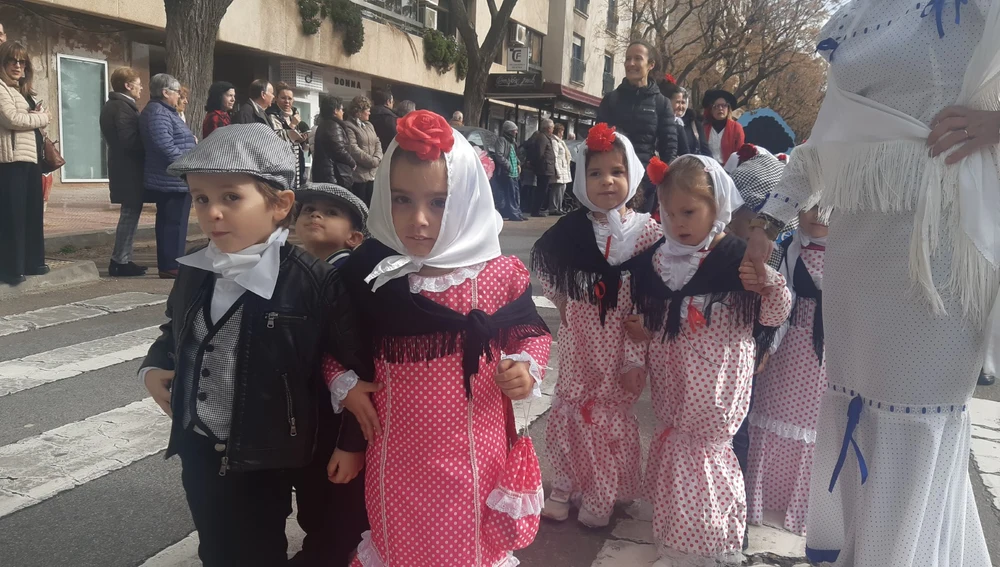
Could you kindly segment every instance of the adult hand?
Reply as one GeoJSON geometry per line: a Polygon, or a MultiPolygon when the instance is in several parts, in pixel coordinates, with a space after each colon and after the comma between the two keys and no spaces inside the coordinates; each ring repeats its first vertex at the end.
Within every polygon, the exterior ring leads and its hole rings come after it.
{"type": "Polygon", "coordinates": [[[359,381],[348,393],[341,405],[353,414],[360,424],[366,441],[372,442],[376,435],[381,435],[382,431],[376,409],[372,403],[370,395],[383,389],[384,384],[377,384],[363,381],[359,381]]]}
{"type": "Polygon", "coordinates": [[[530,374],[529,370],[530,366],[528,362],[517,362],[507,359],[500,362],[498,366],[495,381],[505,395],[514,401],[525,399],[531,395],[534,384],[534,379],[530,374]]]}
{"type": "Polygon", "coordinates": [[[151,396],[168,417],[172,417],[172,411],[170,405],[170,387],[176,372],[162,369],[151,369],[145,374],[144,381],[145,385],[151,396]]]}
{"type": "Polygon", "coordinates": [[[753,285],[758,283],[762,285],[766,282],[767,275],[766,264],[770,257],[774,248],[775,243],[767,234],[764,230],[758,227],[752,227],[744,257],[744,264],[748,263],[753,266],[754,270],[760,281],[749,281],[744,278],[743,283],[753,285]]]}
{"type": "Polygon", "coordinates": [[[936,157],[953,148],[959,147],[945,159],[947,165],[955,164],[985,147],[1000,144],[1000,111],[991,111],[975,110],[960,106],[952,106],[941,111],[931,123],[932,131],[927,140],[931,156],[936,157]]]}

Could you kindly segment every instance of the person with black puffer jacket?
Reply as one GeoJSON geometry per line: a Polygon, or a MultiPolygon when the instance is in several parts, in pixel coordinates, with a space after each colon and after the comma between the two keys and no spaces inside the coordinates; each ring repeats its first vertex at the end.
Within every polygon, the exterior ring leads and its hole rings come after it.
{"type": "Polygon", "coordinates": [[[325,94],[320,96],[320,116],[315,137],[312,169],[311,174],[312,181],[318,183],[331,183],[350,188],[353,184],[353,172],[357,164],[348,151],[346,127],[343,120],[344,116],[343,102],[337,97],[325,94]]]}
{"type": "MultiPolygon", "coordinates": [[[[626,77],[615,90],[605,95],[598,109],[596,123],[605,122],[627,136],[634,146],[635,152],[645,168],[655,154],[668,164],[678,156],[677,128],[670,100],[662,95],[657,85],[650,77],[659,68],[660,60],[657,50],[649,43],[643,40],[637,40],[630,43],[626,52],[625,69],[626,77]]],[[[643,209],[648,211],[655,196],[655,188],[649,182],[643,182],[643,209]]]]}

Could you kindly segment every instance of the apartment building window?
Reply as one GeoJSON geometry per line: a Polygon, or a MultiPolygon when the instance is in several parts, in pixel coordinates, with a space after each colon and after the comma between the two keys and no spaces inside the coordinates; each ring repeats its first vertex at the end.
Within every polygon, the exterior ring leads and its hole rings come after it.
{"type": "Polygon", "coordinates": [[[617,0],[608,0],[608,6],[607,23],[606,28],[608,32],[616,33],[618,28],[619,20],[618,13],[617,0]]]}
{"type": "Polygon", "coordinates": [[[507,40],[507,46],[524,46],[528,47],[529,53],[529,69],[540,71],[542,65],[543,45],[544,35],[530,28],[512,22],[508,27],[509,33],[507,40]]]}
{"type": "Polygon", "coordinates": [[[584,60],[584,37],[574,34],[573,39],[571,55],[571,74],[570,78],[571,82],[583,85],[586,68],[584,60]]]}
{"type": "Polygon", "coordinates": [[[575,0],[575,10],[580,13],[584,15],[588,15],[589,4],[589,0],[575,0]]]}
{"type": "Polygon", "coordinates": [[[61,151],[67,163],[62,170],[62,181],[69,182],[107,181],[108,176],[107,161],[107,148],[101,137],[99,117],[102,107],[108,96],[108,78],[106,61],[61,55],[57,57],[59,119],[59,135],[61,151]]]}
{"type": "Polygon", "coordinates": [[[605,53],[604,57],[603,80],[603,94],[606,94],[616,88],[614,72],[614,55],[610,53],[605,53]]]}

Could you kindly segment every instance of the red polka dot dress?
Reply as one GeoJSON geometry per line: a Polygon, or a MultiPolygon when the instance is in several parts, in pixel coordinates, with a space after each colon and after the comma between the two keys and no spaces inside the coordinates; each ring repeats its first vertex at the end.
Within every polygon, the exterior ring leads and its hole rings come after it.
{"type": "MultiPolygon", "coordinates": [[[[671,341],[655,337],[644,347],[629,341],[629,359],[646,357],[649,372],[653,405],[658,424],[650,449],[644,487],[646,496],[654,505],[653,530],[661,557],[674,559],[693,556],[738,564],[742,561],[741,546],[745,528],[746,498],[743,476],[731,441],[748,412],[756,352],[752,326],[744,325],[723,301],[712,305],[710,324],[704,322],[705,295],[683,299],[681,333],[671,341]]],[[[778,326],[787,318],[791,305],[791,296],[781,275],[771,270],[772,291],[762,298],[758,321],[765,326],[778,326]]],[[[694,255],[700,261],[709,253],[702,250],[694,255]]],[[[662,277],[666,278],[654,255],[654,264],[662,277]]]]}
{"type": "MultiPolygon", "coordinates": [[[[815,300],[800,297],[786,334],[758,381],[753,411],[750,416],[750,446],[747,477],[748,521],[758,524],[762,522],[764,510],[784,511],[784,528],[801,535],[805,535],[810,481],[821,399],[828,386],[825,364],[821,364],[813,344],[813,325],[815,300]]],[[[822,281],[825,247],[813,246],[802,249],[800,258],[814,281],[822,281]]]]}
{"type": "MultiPolygon", "coordinates": [[[[487,506],[487,499],[500,480],[508,450],[505,423],[506,400],[493,379],[502,353],[491,363],[484,357],[480,362],[481,372],[472,378],[473,398],[467,399],[463,383],[460,353],[427,362],[392,364],[376,359],[376,382],[386,386],[372,397],[384,432],[369,444],[366,457],[366,501],[371,531],[364,534],[353,567],[513,567],[519,564],[508,546],[509,525],[516,520],[487,506]]],[[[442,277],[409,276],[411,290],[465,315],[475,308],[491,314],[523,294],[531,281],[526,267],[515,257],[500,257],[477,266],[460,269],[442,277]]],[[[530,361],[535,380],[540,380],[549,356],[550,335],[505,344],[503,352],[530,361]]],[[[345,372],[334,361],[326,361],[325,373],[328,383],[345,372]]]]}
{"type": "MultiPolygon", "coordinates": [[[[620,377],[623,368],[626,336],[622,322],[631,314],[631,299],[628,273],[624,273],[619,289],[618,308],[607,312],[604,326],[600,322],[599,306],[586,301],[567,300],[565,304],[565,322],[560,328],[558,347],[560,371],[553,406],[547,418],[546,447],[553,469],[552,490],[582,498],[582,506],[595,518],[610,518],[616,502],[630,500],[638,496],[641,482],[641,451],[638,422],[634,412],[634,405],[638,397],[622,388],[620,377]]],[[[646,215],[641,215],[643,222],[631,250],[619,254],[619,263],[649,248],[661,237],[660,226],[646,215]]],[[[545,295],[558,303],[560,299],[542,276],[545,295]]],[[[598,240],[605,241],[608,233],[597,228],[598,240]]]]}

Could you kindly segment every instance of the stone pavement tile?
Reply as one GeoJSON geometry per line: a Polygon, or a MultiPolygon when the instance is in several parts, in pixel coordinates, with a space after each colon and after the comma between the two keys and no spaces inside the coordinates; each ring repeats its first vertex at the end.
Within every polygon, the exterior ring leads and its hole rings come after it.
{"type": "MultiPolygon", "coordinates": [[[[99,230],[113,230],[117,225],[121,207],[110,203],[107,187],[81,187],[75,188],[52,189],[44,217],[44,229],[47,236],[69,233],[99,230]]],[[[155,205],[146,205],[140,218],[140,226],[152,226],[155,215],[155,205]]]]}

